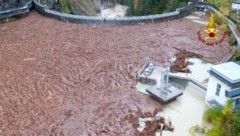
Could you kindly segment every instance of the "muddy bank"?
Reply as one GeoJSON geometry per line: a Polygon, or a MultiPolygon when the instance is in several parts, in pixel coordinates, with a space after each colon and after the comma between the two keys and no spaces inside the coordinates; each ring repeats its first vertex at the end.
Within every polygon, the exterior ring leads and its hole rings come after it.
{"type": "Polygon", "coordinates": [[[157,64],[162,64],[167,58],[177,53],[177,50],[168,45],[172,44],[176,47],[202,55],[207,61],[215,63],[221,60],[221,58],[230,51],[225,42],[226,49],[221,46],[211,47],[201,45],[197,40],[197,32],[205,27],[198,24],[193,24],[190,20],[182,19],[167,22],[130,26],[118,26],[114,27],[92,26],[66,23],[44,17],[32,11],[28,16],[16,21],[4,24],[0,24],[0,76],[0,133],[3,135],[75,135],[135,135],[135,126],[128,117],[132,115],[140,117],[139,113],[151,112],[162,107],[158,102],[143,94],[136,92],[135,87],[136,73],[143,64],[147,57],[157,64]]]}
{"type": "Polygon", "coordinates": [[[184,50],[183,50],[176,48],[175,49],[179,51],[175,54],[176,60],[177,61],[174,61],[170,68],[171,72],[184,72],[188,73],[191,72],[187,67],[187,59],[190,58],[201,58],[199,59],[203,58],[203,56],[195,53],[184,50]]]}

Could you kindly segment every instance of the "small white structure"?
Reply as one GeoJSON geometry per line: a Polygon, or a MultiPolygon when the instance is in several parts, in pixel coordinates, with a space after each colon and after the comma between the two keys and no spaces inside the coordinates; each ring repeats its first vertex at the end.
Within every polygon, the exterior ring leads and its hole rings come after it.
{"type": "Polygon", "coordinates": [[[228,62],[228,63],[219,64],[219,65],[212,66],[209,72],[210,74],[207,91],[206,96],[206,102],[211,106],[216,106],[223,107],[223,106],[226,102],[228,99],[232,99],[234,102],[234,107],[232,108],[236,109],[240,108],[240,65],[236,63],[232,62],[228,62]]]}
{"type": "Polygon", "coordinates": [[[232,3],[232,10],[235,11],[239,10],[240,8],[240,0],[233,0],[232,3]]]}

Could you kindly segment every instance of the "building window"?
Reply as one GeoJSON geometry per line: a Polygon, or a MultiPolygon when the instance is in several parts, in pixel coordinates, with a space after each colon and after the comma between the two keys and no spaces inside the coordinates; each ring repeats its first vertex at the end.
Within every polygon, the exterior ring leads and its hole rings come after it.
{"type": "Polygon", "coordinates": [[[216,92],[215,95],[219,96],[221,88],[221,85],[219,84],[217,84],[216,92]]]}

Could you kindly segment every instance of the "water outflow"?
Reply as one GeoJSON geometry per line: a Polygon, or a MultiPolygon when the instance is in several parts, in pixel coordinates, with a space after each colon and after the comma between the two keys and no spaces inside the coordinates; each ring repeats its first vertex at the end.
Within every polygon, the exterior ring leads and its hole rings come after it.
{"type": "Polygon", "coordinates": [[[107,17],[121,17],[125,16],[125,14],[128,8],[127,6],[118,4],[113,5],[115,6],[109,7],[103,6],[101,7],[101,11],[98,16],[107,17]]]}

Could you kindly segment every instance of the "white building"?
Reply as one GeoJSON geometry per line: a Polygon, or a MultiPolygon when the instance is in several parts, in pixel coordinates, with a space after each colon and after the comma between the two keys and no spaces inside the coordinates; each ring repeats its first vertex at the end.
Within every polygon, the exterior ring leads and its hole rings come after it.
{"type": "Polygon", "coordinates": [[[232,0],[232,10],[235,11],[240,9],[240,0],[232,0]]]}
{"type": "Polygon", "coordinates": [[[236,63],[232,62],[228,62],[228,63],[219,64],[219,65],[212,66],[209,72],[210,74],[207,91],[206,96],[206,103],[212,106],[217,106],[222,107],[228,99],[232,99],[234,102],[234,109],[236,109],[240,108],[240,65],[236,63]]]}

